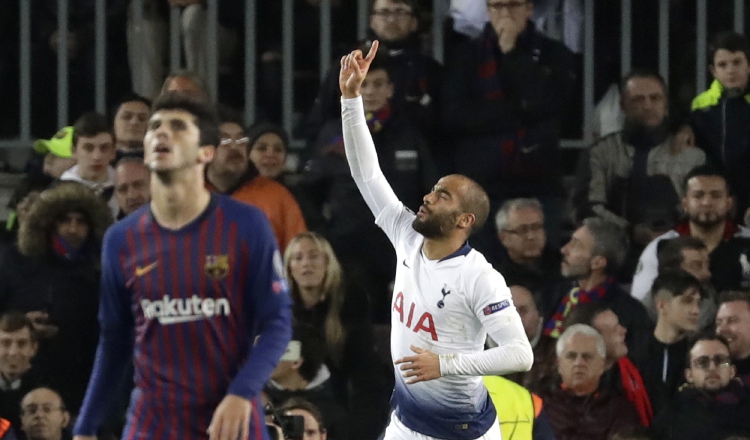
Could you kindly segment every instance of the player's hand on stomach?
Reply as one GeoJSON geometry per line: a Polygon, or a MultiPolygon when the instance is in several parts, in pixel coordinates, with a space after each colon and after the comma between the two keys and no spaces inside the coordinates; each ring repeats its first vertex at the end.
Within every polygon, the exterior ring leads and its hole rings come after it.
{"type": "Polygon", "coordinates": [[[222,401],[217,408],[213,416],[207,432],[209,435],[210,440],[245,440],[249,439],[249,431],[250,417],[252,410],[252,405],[250,400],[244,398],[236,395],[228,394],[222,401]]]}
{"type": "Polygon", "coordinates": [[[410,345],[410,349],[416,353],[416,355],[403,357],[395,361],[395,365],[400,365],[400,369],[407,380],[407,384],[412,384],[424,381],[433,380],[441,377],[439,356],[431,351],[410,345]]]}

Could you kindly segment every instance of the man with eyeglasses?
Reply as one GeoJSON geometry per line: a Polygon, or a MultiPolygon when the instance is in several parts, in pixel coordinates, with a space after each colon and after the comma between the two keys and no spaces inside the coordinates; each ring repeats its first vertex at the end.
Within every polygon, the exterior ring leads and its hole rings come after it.
{"type": "MultiPolygon", "coordinates": [[[[559,148],[561,116],[573,89],[577,75],[574,57],[564,45],[541,34],[530,19],[533,8],[533,2],[518,0],[488,0],[486,4],[490,20],[479,37],[454,46],[446,58],[446,75],[441,97],[441,125],[450,141],[453,171],[477,181],[487,192],[491,200],[491,211],[495,212],[506,200],[521,197],[536,197],[543,206],[547,241],[553,246],[559,246],[563,207],[562,165],[559,148]]],[[[497,242],[494,225],[488,222],[470,244],[486,255],[497,242]]]]}
{"type": "MultiPolygon", "coordinates": [[[[431,145],[437,145],[441,138],[435,133],[438,125],[437,110],[442,79],[442,66],[430,56],[424,54],[422,50],[423,45],[419,34],[421,9],[418,0],[373,0],[370,14],[368,40],[376,39],[381,43],[380,52],[387,53],[391,61],[390,80],[393,84],[392,105],[396,108],[402,109],[405,116],[421,131],[423,136],[429,140],[431,145]]],[[[303,129],[305,137],[312,142],[316,139],[324,123],[330,118],[338,118],[340,111],[338,81],[338,69],[331,69],[321,87],[314,105],[307,117],[303,129]]]]}
{"type": "Polygon", "coordinates": [[[544,230],[544,215],[541,203],[535,199],[518,198],[506,201],[498,211],[495,217],[495,222],[498,233],[498,238],[504,247],[497,257],[494,255],[486,257],[505,278],[508,285],[522,285],[536,294],[539,289],[560,279],[560,251],[547,246],[546,234],[544,230]]]}
{"type": "Polygon", "coordinates": [[[704,333],[696,336],[692,341],[684,374],[688,384],[678,394],[668,407],[654,420],[653,429],[656,438],[663,440],[688,440],[723,439],[731,435],[750,435],[750,393],[735,376],[735,368],[731,361],[729,344],[724,337],[711,333],[704,333]]]}
{"type": "Polygon", "coordinates": [[[292,194],[280,183],[272,179],[261,176],[249,158],[250,146],[243,127],[242,117],[231,110],[223,109],[220,113],[220,131],[221,139],[213,159],[206,167],[206,184],[209,189],[219,193],[231,195],[234,199],[257,207],[265,213],[271,224],[281,252],[283,253],[287,245],[296,234],[307,230],[299,205],[292,194]]]}
{"type": "Polygon", "coordinates": [[[25,434],[27,440],[60,440],[70,437],[67,430],[71,417],[58,393],[48,388],[38,388],[28,393],[23,399],[20,406],[21,420],[21,428],[25,434]]]}

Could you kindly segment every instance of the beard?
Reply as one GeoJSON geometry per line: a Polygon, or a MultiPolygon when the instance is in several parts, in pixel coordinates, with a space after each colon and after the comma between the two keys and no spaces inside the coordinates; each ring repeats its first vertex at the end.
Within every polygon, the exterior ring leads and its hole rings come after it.
{"type": "Polygon", "coordinates": [[[428,213],[428,215],[423,219],[416,217],[412,223],[413,229],[428,239],[439,238],[448,235],[453,228],[460,213],[456,212],[437,214],[430,211],[425,207],[428,213]]]}
{"type": "Polygon", "coordinates": [[[721,216],[717,214],[713,213],[701,213],[697,214],[689,214],[688,216],[690,222],[704,229],[710,229],[724,223],[726,219],[726,216],[721,216]]]}

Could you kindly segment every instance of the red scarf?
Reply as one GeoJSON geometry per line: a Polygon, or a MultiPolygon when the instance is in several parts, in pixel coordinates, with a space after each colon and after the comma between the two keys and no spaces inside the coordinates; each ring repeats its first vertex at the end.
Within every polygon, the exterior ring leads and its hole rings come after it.
{"type": "Polygon", "coordinates": [[[563,322],[570,312],[580,303],[588,303],[602,300],[605,297],[608,290],[614,283],[614,277],[609,277],[602,283],[588,291],[581,290],[577,285],[562,299],[557,310],[546,324],[543,333],[556,339],[562,334],[562,326],[563,322]]]}
{"type": "Polygon", "coordinates": [[[619,359],[617,363],[619,368],[622,385],[626,398],[633,404],[639,416],[641,423],[644,427],[648,427],[653,419],[654,415],[650,400],[645,388],[642,378],[638,370],[629,358],[626,356],[619,359]]]}
{"type": "MultiPolygon", "coordinates": [[[[739,228],[735,223],[730,220],[726,220],[724,230],[723,240],[727,241],[733,238],[736,233],[739,232],[739,228]]],[[[685,221],[678,224],[677,225],[674,230],[681,236],[691,236],[690,226],[689,221],[685,221]]]]}

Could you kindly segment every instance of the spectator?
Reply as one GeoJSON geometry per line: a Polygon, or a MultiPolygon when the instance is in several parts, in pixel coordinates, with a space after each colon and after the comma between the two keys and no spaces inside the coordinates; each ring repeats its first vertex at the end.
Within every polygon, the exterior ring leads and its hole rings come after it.
{"type": "MultiPolygon", "coordinates": [[[[320,132],[317,148],[319,155],[306,164],[303,181],[311,201],[320,212],[327,205],[329,214],[325,220],[325,234],[345,267],[354,269],[368,276],[367,284],[372,287],[373,295],[371,299],[374,321],[378,323],[390,322],[390,286],[395,276],[396,263],[394,249],[384,233],[375,225],[373,216],[364,201],[353,179],[345,156],[341,118],[328,122],[320,132]]],[[[424,195],[438,179],[431,155],[421,134],[391,104],[394,86],[390,79],[390,63],[386,55],[380,54],[375,57],[362,84],[362,95],[369,128],[372,135],[380,166],[399,199],[408,207],[416,212],[421,204],[424,195]]]]}
{"type": "Polygon", "coordinates": [[[483,380],[498,414],[498,419],[503,421],[500,425],[502,439],[507,440],[521,439],[546,440],[555,440],[555,435],[543,407],[543,400],[537,395],[525,389],[520,385],[500,376],[485,376],[483,380]]]}
{"type": "Polygon", "coordinates": [[[61,395],[49,388],[37,388],[26,394],[21,402],[20,409],[22,423],[21,427],[28,440],[61,440],[70,438],[68,427],[72,416],[67,410],[61,395]]]}
{"type": "Polygon", "coordinates": [[[745,36],[732,32],[722,32],[716,36],[709,50],[709,64],[714,80],[709,89],[696,97],[692,104],[688,133],[694,133],[695,143],[704,150],[712,162],[719,164],[725,169],[728,183],[735,190],[735,201],[738,216],[743,218],[750,203],[750,187],[743,164],[750,162],[750,133],[747,129],[750,119],[750,90],[748,90],[748,80],[750,76],[750,43],[745,36]]]}
{"type": "Polygon", "coordinates": [[[561,274],[566,280],[559,283],[543,295],[544,313],[546,321],[544,333],[555,338],[561,333],[564,319],[579,304],[590,302],[601,302],[607,304],[618,317],[619,321],[627,330],[627,343],[630,348],[639,341],[644,340],[653,329],[653,325],[644,308],[615,282],[613,275],[623,260],[627,249],[627,238],[624,231],[616,225],[599,218],[588,218],[574,233],[570,241],[562,249],[563,260],[561,264],[561,274]]]}
{"type": "MultiPolygon", "coordinates": [[[[490,0],[487,4],[490,20],[479,38],[457,47],[456,53],[449,54],[441,108],[441,121],[454,146],[452,154],[456,172],[474,179],[486,190],[491,200],[491,212],[495,212],[505,200],[520,197],[535,197],[542,203],[548,242],[553,248],[560,244],[563,205],[562,166],[559,153],[560,113],[571,95],[576,79],[576,66],[572,53],[560,43],[541,35],[530,20],[534,5],[529,1],[490,0]]],[[[474,238],[472,245],[485,255],[495,241],[494,225],[488,223],[474,238]]]]}
{"type": "Polygon", "coordinates": [[[579,182],[586,188],[580,188],[578,218],[596,215],[613,222],[624,228],[632,228],[632,239],[641,249],[650,242],[654,234],[659,235],[674,226],[685,177],[689,171],[705,162],[705,154],[697,149],[679,149],[677,144],[685,140],[681,137],[670,136],[668,121],[667,106],[668,93],[665,82],[659,74],[646,70],[634,70],[624,77],[620,86],[622,95],[621,104],[625,114],[624,130],[601,138],[581,157],[578,173],[579,182]]]}
{"type": "MultiPolygon", "coordinates": [[[[20,432],[21,422],[18,409],[22,398],[30,391],[41,385],[43,379],[38,368],[34,368],[31,362],[36,354],[38,347],[33,325],[30,319],[20,312],[10,312],[0,317],[0,417],[9,421],[12,427],[20,432]]],[[[3,426],[0,421],[0,440],[5,438],[1,436],[3,426]]]]}
{"type": "Polygon", "coordinates": [[[0,313],[16,310],[26,313],[32,321],[40,341],[37,363],[43,373],[73,407],[77,409],[83,398],[92,366],[98,338],[97,313],[98,309],[99,253],[104,231],[112,223],[111,213],[103,201],[82,185],[75,183],[64,183],[42,193],[21,225],[18,236],[18,246],[8,249],[0,266],[0,313]]]}
{"type": "Polygon", "coordinates": [[[498,235],[504,251],[502,257],[494,266],[504,277],[508,285],[522,285],[538,295],[541,288],[560,280],[560,251],[547,245],[544,227],[544,215],[541,203],[535,199],[514,199],[506,201],[498,211],[495,217],[495,223],[498,231],[498,235]]]}
{"type": "Polygon", "coordinates": [[[162,85],[161,94],[168,92],[180,92],[191,96],[197,99],[204,101],[208,100],[208,90],[202,76],[200,76],[193,71],[189,70],[179,70],[170,74],[164,81],[162,85]]]}
{"type": "Polygon", "coordinates": [[[260,123],[253,126],[248,129],[248,143],[250,147],[250,159],[258,170],[261,176],[279,181],[283,183],[289,142],[288,136],[280,126],[269,123],[260,123]]]}
{"type": "MultiPolygon", "coordinates": [[[[209,46],[207,45],[208,13],[204,2],[200,0],[144,0],[143,5],[143,20],[135,23],[132,2],[127,21],[128,57],[133,80],[133,88],[136,93],[150,99],[155,99],[159,92],[159,86],[164,78],[169,42],[169,8],[179,8],[179,23],[187,68],[205,78],[208,72],[208,54],[209,46]]],[[[239,36],[234,22],[244,11],[240,2],[233,0],[219,1],[219,19],[216,45],[218,62],[225,62],[231,59],[237,48],[239,36]]]]}
{"type": "Polygon", "coordinates": [[[322,330],[325,337],[326,349],[326,364],[331,371],[331,380],[339,402],[348,410],[350,425],[346,430],[352,438],[372,438],[377,436],[384,426],[386,415],[384,411],[388,390],[382,385],[387,373],[378,366],[374,351],[374,342],[369,319],[365,294],[354,285],[351,277],[345,279],[340,265],[328,241],[314,231],[298,234],[290,243],[284,255],[284,262],[294,306],[293,310],[296,321],[322,330]]]}
{"type": "Polygon", "coordinates": [[[697,279],[687,272],[680,270],[661,273],[654,282],[652,293],[658,316],[655,329],[649,338],[634,346],[630,353],[631,358],[641,373],[655,413],[659,413],[675,395],[683,380],[686,356],[689,349],[687,337],[698,330],[698,321],[700,310],[700,303],[704,295],[697,279]]]}
{"type": "Polygon", "coordinates": [[[584,439],[591,440],[608,440],[611,435],[625,426],[639,425],[638,415],[630,403],[621,396],[599,389],[599,381],[604,371],[606,350],[604,340],[594,328],[583,324],[577,324],[567,328],[557,341],[558,370],[562,379],[561,386],[542,394],[549,417],[557,439],[562,440],[584,439]]]}
{"type": "Polygon", "coordinates": [[[692,342],[687,358],[687,368],[683,371],[689,385],[682,389],[668,407],[654,421],[654,431],[657,439],[670,440],[674,439],[687,440],[724,439],[731,434],[750,435],[750,391],[735,378],[735,368],[731,361],[728,343],[723,337],[710,334],[703,334],[696,337],[692,342]]]}
{"type": "Polygon", "coordinates": [[[523,286],[511,285],[510,289],[514,305],[522,320],[526,334],[534,351],[534,363],[528,372],[518,372],[506,375],[506,378],[531,391],[537,392],[545,387],[549,379],[555,376],[556,369],[555,358],[555,339],[543,334],[543,321],[531,292],[523,286]]]}
{"type": "Polygon", "coordinates": [[[287,351],[277,366],[264,390],[269,399],[275,407],[279,407],[282,403],[292,398],[299,398],[307,401],[319,408],[331,437],[343,439],[348,437],[345,433],[337,431],[344,419],[343,411],[336,401],[330,379],[331,375],[329,369],[325,364],[326,352],[325,340],[317,329],[306,325],[295,325],[293,332],[292,340],[287,351]]]}
{"type": "Polygon", "coordinates": [[[142,158],[125,156],[119,160],[115,168],[115,196],[118,202],[119,210],[116,219],[118,220],[130,214],[150,201],[150,181],[151,173],[144,163],[142,158]]]}
{"type": "Polygon", "coordinates": [[[28,213],[33,203],[38,197],[40,193],[51,186],[56,180],[47,174],[30,173],[23,177],[14,191],[9,200],[7,206],[9,212],[4,231],[0,231],[0,256],[4,253],[7,246],[14,245],[17,238],[18,226],[23,219],[28,213]]]}
{"type": "Polygon", "coordinates": [[[119,208],[116,197],[114,197],[115,173],[113,168],[109,165],[115,158],[115,148],[113,134],[105,116],[97,113],[90,112],[83,115],[75,122],[73,131],[72,144],[72,152],[78,163],[61,175],[60,180],[77,182],[82,184],[106,201],[115,217],[119,208]]]}
{"type": "Polygon", "coordinates": [[[270,221],[280,249],[282,253],[295,235],[307,229],[298,204],[290,192],[281,184],[271,179],[261,176],[249,159],[249,141],[242,126],[241,117],[228,111],[220,113],[220,125],[221,139],[212,162],[206,166],[206,183],[210,189],[220,193],[230,195],[236,200],[256,206],[264,212],[270,221]]]}
{"type": "Polygon", "coordinates": [[[730,353],[738,375],[746,384],[750,385],[750,294],[746,292],[729,291],[721,294],[719,300],[719,307],[716,318],[716,331],[727,340],[730,353]]]}
{"type": "MultiPolygon", "coordinates": [[[[423,54],[422,43],[419,33],[421,9],[419,0],[373,0],[371,4],[368,38],[378,40],[381,45],[379,51],[388,55],[391,61],[390,78],[393,84],[393,94],[392,105],[401,112],[415,127],[419,128],[425,138],[434,146],[439,139],[434,137],[442,78],[442,66],[430,56],[423,54]]],[[[318,138],[319,131],[326,121],[337,117],[340,113],[338,75],[339,67],[330,70],[321,86],[314,105],[307,117],[303,130],[303,135],[312,142],[318,138]]]]}
{"type": "Polygon", "coordinates": [[[286,402],[279,408],[279,412],[288,416],[302,416],[304,419],[304,432],[303,440],[327,440],[328,433],[322,416],[319,410],[314,404],[299,398],[292,398],[286,402]]]}
{"type": "Polygon", "coordinates": [[[115,144],[117,152],[121,154],[133,154],[143,156],[143,141],[147,129],[147,125],[150,115],[151,101],[144,97],[131,93],[121,98],[114,112],[113,121],[115,144]]]}
{"type": "Polygon", "coordinates": [[[72,149],[74,128],[70,126],[62,129],[56,133],[54,137],[48,140],[37,140],[34,146],[35,152],[39,153],[44,155],[44,160],[43,173],[57,179],[61,178],[62,174],[76,164],[76,159],[73,155],[72,149]]]}
{"type": "MultiPolygon", "coordinates": [[[[659,274],[667,271],[682,270],[691,274],[700,281],[705,298],[700,302],[701,310],[698,326],[699,330],[712,326],[716,315],[717,301],[715,290],[711,284],[711,277],[709,256],[705,245],[699,238],[685,236],[659,242],[658,249],[659,274]]],[[[656,320],[657,314],[652,295],[647,295],[643,303],[652,319],[656,320]]]]}
{"type": "Polygon", "coordinates": [[[643,381],[643,376],[628,355],[630,351],[625,343],[627,331],[619,322],[617,315],[604,303],[588,303],[580,305],[567,316],[564,325],[565,329],[575,324],[583,324],[588,325],[596,329],[605,341],[606,352],[605,361],[605,370],[600,381],[600,389],[620,394],[627,398],[636,410],[642,425],[647,426],[651,423],[654,414],[650,399],[643,381]]]}
{"type": "Polygon", "coordinates": [[[709,165],[704,165],[691,170],[686,177],[682,202],[682,207],[687,216],[686,220],[678,223],[676,227],[655,239],[644,250],[640,257],[631,289],[631,295],[643,303],[658,272],[657,249],[661,241],[682,236],[696,237],[704,242],[709,254],[712,286],[719,291],[750,287],[750,231],[740,227],[730,219],[734,202],[726,178],[720,169],[709,165]]]}

